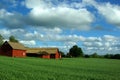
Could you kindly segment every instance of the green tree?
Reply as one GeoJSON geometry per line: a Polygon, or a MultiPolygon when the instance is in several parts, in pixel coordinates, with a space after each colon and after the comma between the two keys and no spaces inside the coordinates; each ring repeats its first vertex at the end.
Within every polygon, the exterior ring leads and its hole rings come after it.
{"type": "Polygon", "coordinates": [[[113,59],[120,59],[120,54],[108,54],[104,55],[104,58],[113,59]]]}
{"type": "Polygon", "coordinates": [[[86,54],[83,56],[86,58],[90,58],[90,55],[86,54]]]}
{"type": "Polygon", "coordinates": [[[96,53],[94,53],[90,56],[93,58],[98,58],[98,54],[96,53]]]}
{"type": "MultiPolygon", "coordinates": [[[[105,53],[104,58],[111,58],[111,54],[106,54],[105,53]]],[[[113,55],[112,54],[112,56],[113,56],[113,55]]]]}
{"type": "Polygon", "coordinates": [[[120,54],[115,54],[113,58],[114,59],[120,59],[120,54]]]}
{"type": "Polygon", "coordinates": [[[74,45],[69,51],[69,55],[72,57],[83,57],[83,52],[81,48],[76,45],[74,45]]]}
{"type": "Polygon", "coordinates": [[[9,39],[10,42],[19,42],[14,36],[10,36],[9,39]]]}
{"type": "Polygon", "coordinates": [[[4,41],[2,40],[4,39],[2,35],[0,33],[0,47],[2,45],[4,41]]]}

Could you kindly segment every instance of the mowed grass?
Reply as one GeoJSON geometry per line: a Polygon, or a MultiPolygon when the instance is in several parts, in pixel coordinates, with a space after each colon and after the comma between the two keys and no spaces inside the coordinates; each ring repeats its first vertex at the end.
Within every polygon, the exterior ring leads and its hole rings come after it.
{"type": "Polygon", "coordinates": [[[31,58],[18,58],[4,57],[0,56],[0,80],[120,80],[120,60],[107,59],[103,59],[87,58],[89,59],[81,58],[65,58],[60,60],[50,59],[31,58]]]}

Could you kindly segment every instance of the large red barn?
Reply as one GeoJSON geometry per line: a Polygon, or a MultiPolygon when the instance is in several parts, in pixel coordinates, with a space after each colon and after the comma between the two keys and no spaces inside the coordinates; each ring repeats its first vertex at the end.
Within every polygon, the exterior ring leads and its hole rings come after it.
{"type": "Polygon", "coordinates": [[[6,40],[0,48],[0,55],[14,57],[25,57],[26,55],[26,49],[25,48],[22,44],[14,42],[8,42],[6,40]]]}
{"type": "Polygon", "coordinates": [[[50,59],[52,58],[53,59],[57,59],[61,58],[61,54],[59,52],[58,48],[28,48],[26,52],[27,56],[31,56],[34,57],[32,56],[37,57],[50,59]]]}

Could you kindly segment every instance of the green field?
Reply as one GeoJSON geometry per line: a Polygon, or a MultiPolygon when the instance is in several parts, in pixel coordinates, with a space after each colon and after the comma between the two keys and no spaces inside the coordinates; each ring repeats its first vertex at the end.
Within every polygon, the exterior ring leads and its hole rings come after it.
{"type": "Polygon", "coordinates": [[[66,58],[59,60],[49,59],[31,58],[20,58],[2,57],[0,55],[0,80],[120,80],[120,60],[104,59],[100,59],[86,58],[88,59],[82,58],[66,58]]]}

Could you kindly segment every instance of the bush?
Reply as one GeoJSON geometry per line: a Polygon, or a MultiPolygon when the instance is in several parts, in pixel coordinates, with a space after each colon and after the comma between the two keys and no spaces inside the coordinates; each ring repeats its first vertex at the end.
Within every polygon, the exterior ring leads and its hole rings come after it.
{"type": "Polygon", "coordinates": [[[120,54],[108,54],[104,55],[104,58],[115,59],[120,59],[120,54]]]}
{"type": "Polygon", "coordinates": [[[90,58],[90,55],[86,54],[83,56],[86,58],[90,58]]]}

